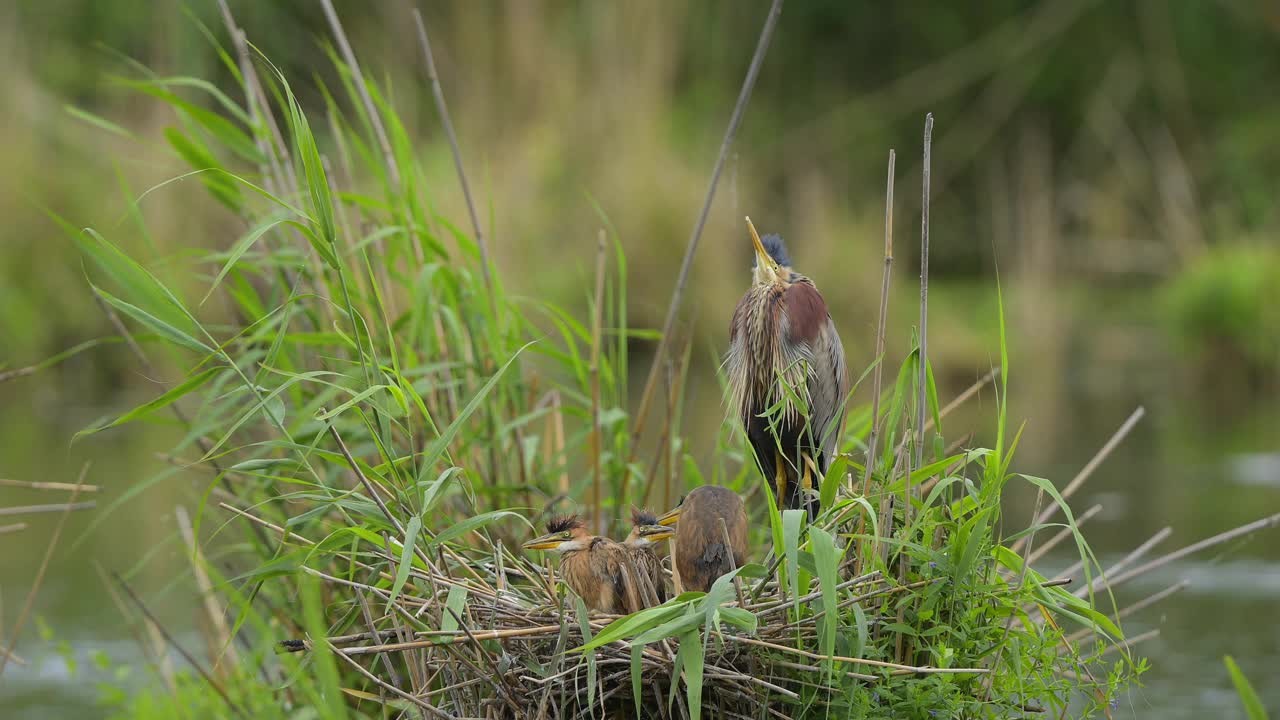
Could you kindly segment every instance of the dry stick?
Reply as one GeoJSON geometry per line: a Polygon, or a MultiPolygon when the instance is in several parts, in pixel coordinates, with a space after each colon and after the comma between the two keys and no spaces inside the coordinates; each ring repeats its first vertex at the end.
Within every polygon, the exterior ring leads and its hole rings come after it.
{"type": "MultiPolygon", "coordinates": [[[[592,427],[590,433],[590,448],[593,471],[590,503],[591,511],[591,525],[606,534],[609,529],[603,525],[600,505],[602,485],[602,468],[601,464],[602,444],[600,421],[600,372],[599,365],[606,256],[605,229],[600,229],[598,235],[594,302],[592,320],[591,350],[589,372],[590,379],[592,427]]],[[[628,502],[624,491],[617,500],[619,506],[628,502]]]]}
{"type": "Polygon", "coordinates": [[[869,493],[871,476],[876,461],[879,430],[879,411],[884,359],[884,352],[893,252],[892,238],[893,226],[893,200],[896,157],[895,151],[891,149],[889,153],[886,189],[885,222],[884,229],[884,251],[879,313],[876,336],[876,365],[873,375],[873,391],[872,422],[868,442],[867,459],[864,471],[863,497],[869,493]]]}
{"type": "Polygon", "coordinates": [[[742,120],[754,86],[780,15],[783,0],[773,0],[722,142],[703,205],[691,235],[664,323],[659,341],[643,391],[632,434],[632,457],[628,464],[633,460],[638,438],[641,434],[663,360],[666,355],[686,284],[703,229],[707,221],[716,190],[728,153],[742,120]]]}
{"type": "MultiPolygon", "coordinates": [[[[724,546],[730,566],[730,572],[734,572],[738,569],[731,550],[732,546],[727,528],[727,524],[722,516],[719,521],[722,531],[722,537],[724,541],[724,546]]],[[[734,576],[733,581],[740,608],[746,608],[745,598],[740,577],[734,576]]]]}
{"type": "Polygon", "coordinates": [[[7,525],[0,526],[0,534],[16,532],[26,529],[28,527],[27,523],[20,522],[7,525]]]}
{"type": "Polygon", "coordinates": [[[1114,587],[1126,581],[1159,568],[1173,561],[1194,553],[1253,533],[1265,529],[1280,526],[1280,513],[1270,516],[1218,534],[1151,561],[1107,580],[1103,588],[1114,587]]]}
{"type": "Polygon", "coordinates": [[[221,698],[236,715],[243,718],[247,717],[243,710],[228,696],[224,690],[209,673],[198,663],[196,659],[179,644],[159,622],[130,586],[118,573],[112,571],[111,576],[150,622],[163,636],[165,641],[179,653],[196,671],[221,698]]]}
{"type": "Polygon", "coordinates": [[[54,512],[65,512],[90,509],[96,507],[96,501],[86,501],[78,503],[63,503],[45,504],[0,508],[0,516],[5,516],[54,512]]]}
{"type": "Polygon", "coordinates": [[[87,492],[98,492],[101,488],[96,485],[80,485],[71,483],[51,482],[34,482],[0,478],[0,486],[20,487],[43,490],[57,490],[87,492]]]}
{"type": "Polygon", "coordinates": [[[222,647],[222,651],[215,659],[212,670],[216,671],[225,653],[232,668],[239,664],[239,657],[234,645],[232,635],[214,592],[213,585],[205,569],[204,561],[196,540],[189,516],[184,507],[178,505],[175,509],[175,516],[183,539],[188,548],[194,577],[212,626],[222,647]]]}
{"type": "MultiPolygon", "coordinates": [[[[893,202],[896,153],[891,148],[889,154],[886,187],[883,266],[879,312],[876,335],[876,364],[873,375],[873,389],[872,422],[868,440],[867,456],[864,471],[863,498],[870,494],[870,484],[877,457],[880,427],[879,415],[885,348],[885,341],[893,256],[893,202]]],[[[855,556],[859,561],[853,572],[858,573],[865,569],[860,560],[863,556],[864,540],[859,540],[855,556]]],[[[860,516],[855,534],[862,535],[865,519],[860,516]]]]}
{"type": "MultiPolygon", "coordinates": [[[[436,106],[448,139],[475,236],[482,266],[483,279],[490,296],[491,306],[495,301],[490,273],[490,262],[483,234],[462,160],[460,149],[444,95],[437,73],[424,22],[418,9],[414,7],[413,12],[436,106]]],[[[497,311],[496,306],[491,308],[496,315],[497,311]]]]}
{"type": "MultiPolygon", "coordinates": [[[[923,450],[925,432],[924,419],[926,410],[928,293],[929,234],[931,148],[932,134],[934,121],[932,113],[927,113],[925,123],[923,145],[922,188],[920,296],[919,363],[917,413],[917,434],[915,464],[917,468],[922,466],[923,450]]],[[[907,482],[908,502],[903,512],[910,512],[910,479],[908,475],[907,482]]],[[[904,519],[904,525],[910,524],[904,519]]]]}
{"type": "MultiPolygon", "coordinates": [[[[370,630],[368,634],[377,644],[382,644],[382,636],[377,627],[363,592],[356,590],[355,596],[359,604],[362,616],[370,630]]],[[[382,661],[392,685],[400,687],[401,681],[393,663],[389,658],[383,656],[382,661]]],[[[331,645],[335,642],[335,638],[328,638],[331,645]]]]}
{"type": "MultiPolygon", "coordinates": [[[[377,111],[357,60],[349,43],[342,25],[330,0],[319,0],[345,60],[350,69],[381,150],[393,184],[400,186],[400,173],[379,113],[377,111]]],[[[420,263],[423,258],[418,258],[420,263]]]]}
{"type": "Polygon", "coordinates": [[[39,370],[39,365],[29,366],[8,371],[0,372],[0,383],[33,374],[39,370]]]}
{"type": "MultiPolygon", "coordinates": [[[[145,636],[129,622],[125,622],[129,632],[134,635],[135,641],[164,683],[170,694],[176,697],[177,688],[171,659],[165,651],[163,638],[150,620],[144,617],[145,636]]],[[[101,565],[95,560],[92,565],[102,584],[110,596],[121,618],[131,621],[133,616],[124,600],[101,565]]]]}
{"type": "Polygon", "coordinates": [[[472,644],[476,645],[479,652],[487,661],[494,674],[495,681],[494,687],[515,712],[518,717],[522,711],[513,698],[507,677],[502,672],[492,654],[488,649],[479,644],[469,627],[457,613],[450,607],[444,607],[471,640],[472,644]]]}
{"type": "MultiPolygon", "coordinates": [[[[1028,554],[1024,562],[1028,565],[1033,565],[1038,560],[1064,540],[1073,535],[1073,528],[1066,527],[1028,554]]],[[[1086,522],[1102,510],[1102,504],[1095,504],[1076,517],[1075,529],[1079,529],[1086,522]]]]}
{"type": "MultiPolygon", "coordinates": [[[[1,677],[15,647],[24,624],[34,604],[35,598],[41,586],[53,554],[57,546],[61,534],[71,510],[75,508],[74,500],[78,496],[79,488],[72,489],[71,502],[61,506],[62,514],[59,518],[47,547],[43,558],[12,631],[12,636],[6,649],[0,657],[0,675],[1,677]]],[[[89,468],[89,463],[83,464],[76,486],[82,485],[89,468]]]]}
{"type": "Polygon", "coordinates": [[[1110,568],[1106,569],[1100,576],[1094,577],[1092,582],[1073,593],[1078,597],[1084,597],[1085,594],[1094,592],[1099,583],[1106,583],[1106,578],[1118,575],[1128,566],[1145,555],[1154,547],[1165,540],[1172,532],[1171,527],[1165,526],[1146,541],[1132,551],[1110,568]]]}
{"type": "MultiPolygon", "coordinates": [[[[1144,407],[1139,406],[1086,465],[1068,484],[1061,492],[1064,501],[1069,498],[1124,439],[1145,413],[1144,407]]],[[[1043,524],[1057,512],[1059,508],[1056,500],[1036,518],[1033,524],[1043,524]]],[[[1025,537],[1015,542],[1010,549],[1019,554],[1026,541],[1025,537]]]]}
{"type": "MultiPolygon", "coordinates": [[[[1149,596],[1121,610],[1113,616],[1118,621],[1161,601],[1174,594],[1190,586],[1190,581],[1184,578],[1173,585],[1149,596]]],[[[1075,643],[1094,633],[1093,629],[1085,628],[1066,637],[1067,643],[1075,643]]]]}
{"type": "Polygon", "coordinates": [[[336,657],[340,658],[346,662],[368,679],[383,689],[404,699],[429,712],[435,716],[448,719],[452,717],[424,700],[385,682],[370,672],[354,660],[343,654],[330,644],[330,649],[336,657]]]}
{"type": "Polygon", "coordinates": [[[896,671],[892,674],[939,674],[962,673],[984,674],[989,671],[984,668],[940,668],[925,666],[914,666],[870,659],[823,655],[786,646],[745,637],[717,632],[716,634],[723,639],[785,652],[818,660],[829,660],[889,669],[896,671]]]}
{"type": "MultiPolygon", "coordinates": [[[[365,475],[339,435],[335,425],[330,422],[329,429],[342,454],[369,494],[400,535],[404,543],[408,542],[405,529],[398,519],[392,514],[373,484],[365,475]]],[[[438,574],[433,564],[425,553],[420,544],[415,544],[415,553],[423,562],[425,566],[438,574]]],[[[322,408],[320,412],[324,415],[326,411],[322,408]]]]}

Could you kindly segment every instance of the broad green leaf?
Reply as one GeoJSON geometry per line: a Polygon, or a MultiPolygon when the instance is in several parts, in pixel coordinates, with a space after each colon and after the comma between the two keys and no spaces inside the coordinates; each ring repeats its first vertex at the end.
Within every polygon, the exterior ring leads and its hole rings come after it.
{"type": "Polygon", "coordinates": [[[459,583],[451,586],[446,601],[446,607],[450,612],[445,613],[441,622],[441,629],[452,632],[459,629],[458,618],[462,617],[465,603],[468,593],[467,588],[459,583]]]}
{"type": "Polygon", "coordinates": [[[588,648],[591,644],[591,630],[587,610],[583,601],[580,597],[575,596],[576,608],[581,633],[584,640],[588,641],[583,647],[588,670],[588,707],[594,703],[597,679],[597,665],[594,650],[588,648]]]}
{"type": "Polygon", "coordinates": [[[405,539],[402,546],[399,563],[390,593],[389,603],[393,603],[407,580],[412,564],[417,539],[422,527],[422,521],[420,516],[414,515],[410,519],[405,531],[405,539]]]}
{"type": "MultiPolygon", "coordinates": [[[[833,537],[820,527],[813,526],[808,532],[823,600],[823,612],[819,635],[821,654],[829,657],[835,655],[835,649],[838,613],[836,607],[837,603],[838,567],[839,557],[833,537]]],[[[831,661],[825,661],[828,671],[832,669],[831,661]]]]}
{"type": "Polygon", "coordinates": [[[691,720],[700,720],[703,689],[703,681],[704,659],[703,646],[697,630],[691,630],[683,635],[680,642],[679,654],[684,655],[684,675],[691,720]]]}
{"type": "Polygon", "coordinates": [[[153,274],[91,228],[86,228],[72,236],[82,253],[88,257],[98,269],[108,276],[126,301],[183,337],[189,337],[195,333],[195,326],[183,305],[153,274]]]}
{"type": "Polygon", "coordinates": [[[676,604],[670,602],[616,619],[606,626],[592,639],[570,652],[580,652],[587,651],[624,638],[634,636],[683,613],[687,606],[683,602],[676,604]]]}

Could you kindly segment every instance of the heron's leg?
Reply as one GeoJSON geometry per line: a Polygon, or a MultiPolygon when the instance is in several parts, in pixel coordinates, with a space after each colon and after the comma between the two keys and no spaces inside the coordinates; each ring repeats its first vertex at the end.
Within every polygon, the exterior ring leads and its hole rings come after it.
{"type": "Polygon", "coordinates": [[[786,496],[787,494],[787,481],[785,463],[786,462],[781,453],[775,450],[775,464],[776,468],[775,487],[777,494],[777,502],[780,509],[788,507],[786,496]]]}
{"type": "Polygon", "coordinates": [[[807,509],[811,521],[816,518],[817,502],[813,497],[815,477],[820,483],[821,476],[813,459],[808,453],[802,453],[801,458],[803,466],[801,485],[803,491],[802,506],[807,509]]]}

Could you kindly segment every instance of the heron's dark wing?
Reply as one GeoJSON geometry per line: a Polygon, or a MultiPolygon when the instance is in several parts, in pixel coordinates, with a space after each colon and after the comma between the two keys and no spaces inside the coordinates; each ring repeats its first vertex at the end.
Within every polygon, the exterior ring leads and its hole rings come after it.
{"type": "Polygon", "coordinates": [[[792,347],[801,348],[808,363],[807,386],[809,405],[809,427],[812,445],[818,452],[817,460],[820,471],[824,472],[836,450],[843,424],[843,404],[849,383],[842,344],[830,317],[824,300],[812,282],[804,279],[790,286],[784,295],[786,319],[787,341],[792,347]]]}
{"type": "Polygon", "coordinates": [[[843,429],[845,413],[844,403],[849,390],[849,381],[843,347],[832,321],[828,318],[813,348],[814,356],[808,381],[811,403],[811,422],[814,440],[821,452],[819,471],[825,472],[836,452],[843,429]]]}

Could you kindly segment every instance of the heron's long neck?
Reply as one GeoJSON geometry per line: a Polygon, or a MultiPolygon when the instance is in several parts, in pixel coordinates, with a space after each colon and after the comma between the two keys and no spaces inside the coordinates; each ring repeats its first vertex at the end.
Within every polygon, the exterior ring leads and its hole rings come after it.
{"type": "MultiPolygon", "coordinates": [[[[740,304],[736,321],[736,331],[727,364],[733,404],[745,422],[748,416],[762,412],[776,403],[781,392],[779,372],[797,395],[804,392],[804,369],[797,363],[799,348],[788,349],[784,343],[785,321],[783,296],[787,286],[782,283],[752,285],[740,304]]],[[[789,417],[798,412],[793,402],[787,400],[782,410],[784,416],[789,417]]]]}

